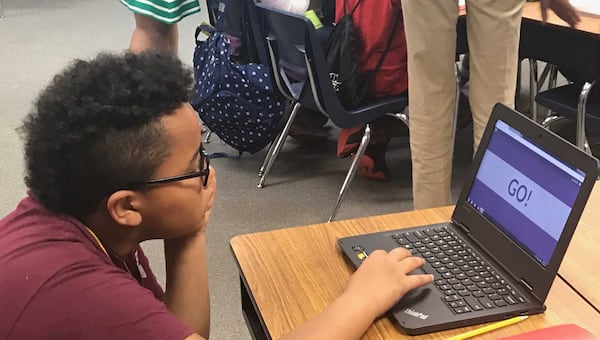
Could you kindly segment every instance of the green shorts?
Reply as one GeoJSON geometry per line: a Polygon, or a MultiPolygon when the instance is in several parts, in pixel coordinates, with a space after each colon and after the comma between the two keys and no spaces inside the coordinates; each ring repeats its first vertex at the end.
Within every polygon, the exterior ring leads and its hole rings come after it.
{"type": "Polygon", "coordinates": [[[200,5],[198,0],[120,0],[122,4],[127,7],[135,13],[151,17],[158,21],[168,24],[176,23],[185,17],[189,15],[200,11],[200,5]]]}

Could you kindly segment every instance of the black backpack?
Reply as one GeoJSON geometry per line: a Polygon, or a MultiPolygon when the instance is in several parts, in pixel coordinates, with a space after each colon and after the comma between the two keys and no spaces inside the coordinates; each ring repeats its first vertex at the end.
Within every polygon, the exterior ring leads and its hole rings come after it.
{"type": "Polygon", "coordinates": [[[355,11],[362,1],[358,0],[356,4],[348,14],[346,8],[346,1],[344,0],[344,14],[335,26],[329,38],[327,53],[327,61],[330,67],[330,76],[333,87],[343,107],[347,109],[353,108],[363,103],[376,73],[381,66],[389,49],[398,21],[396,16],[394,22],[394,26],[391,31],[387,41],[385,49],[380,57],[374,70],[370,70],[364,74],[360,74],[357,61],[358,52],[362,49],[362,45],[360,34],[355,25],[352,16],[355,11]]]}

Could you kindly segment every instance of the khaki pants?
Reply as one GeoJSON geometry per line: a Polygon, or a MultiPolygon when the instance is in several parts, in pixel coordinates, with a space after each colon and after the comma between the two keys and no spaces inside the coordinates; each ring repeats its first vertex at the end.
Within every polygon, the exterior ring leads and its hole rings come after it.
{"type": "MultiPolygon", "coordinates": [[[[412,163],[414,208],[418,209],[442,206],[451,204],[450,188],[452,165],[452,119],[456,89],[454,73],[456,42],[456,22],[458,15],[458,4],[456,0],[402,0],[408,55],[410,138],[412,163]]],[[[474,147],[477,148],[493,106],[498,102],[514,107],[521,16],[524,0],[466,0],[467,10],[467,30],[469,47],[470,77],[469,98],[473,115],[474,147]]]]}

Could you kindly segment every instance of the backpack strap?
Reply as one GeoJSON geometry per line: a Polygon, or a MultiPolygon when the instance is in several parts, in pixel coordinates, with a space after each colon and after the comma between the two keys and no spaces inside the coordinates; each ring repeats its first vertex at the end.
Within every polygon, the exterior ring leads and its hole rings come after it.
{"type": "Polygon", "coordinates": [[[207,22],[203,22],[196,28],[195,33],[195,35],[196,45],[200,44],[203,40],[200,40],[198,37],[202,32],[208,36],[217,31],[216,28],[211,25],[206,23],[207,22]]]}
{"type": "MultiPolygon", "coordinates": [[[[362,0],[358,0],[354,7],[352,9],[350,13],[350,15],[353,15],[361,1],[362,0]]],[[[345,16],[347,14],[347,10],[346,1],[348,0],[343,0],[343,12],[345,16]]]]}
{"type": "Polygon", "coordinates": [[[370,88],[375,77],[377,73],[381,67],[384,60],[388,53],[392,41],[395,34],[395,31],[398,25],[399,17],[400,10],[396,10],[393,16],[394,24],[386,43],[385,48],[378,61],[375,68],[369,71],[367,76],[365,80],[365,89],[367,92],[370,88]]]}
{"type": "Polygon", "coordinates": [[[391,45],[391,43],[395,34],[395,31],[398,25],[399,14],[400,10],[396,10],[393,17],[394,24],[386,43],[384,51],[380,57],[378,61],[374,70],[375,73],[378,72],[388,52],[391,45]]]}

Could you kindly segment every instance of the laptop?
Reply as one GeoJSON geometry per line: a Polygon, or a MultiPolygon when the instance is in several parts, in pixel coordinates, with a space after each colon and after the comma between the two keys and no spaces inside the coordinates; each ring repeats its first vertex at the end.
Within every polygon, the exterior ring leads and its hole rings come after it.
{"type": "Polygon", "coordinates": [[[409,292],[388,313],[408,335],[415,335],[544,312],[546,298],[598,175],[598,163],[596,159],[517,112],[498,103],[494,108],[456,205],[450,222],[340,238],[338,244],[344,255],[357,267],[371,251],[378,249],[390,250],[400,246],[425,259],[426,265],[414,272],[434,274],[434,282],[409,292]]]}

